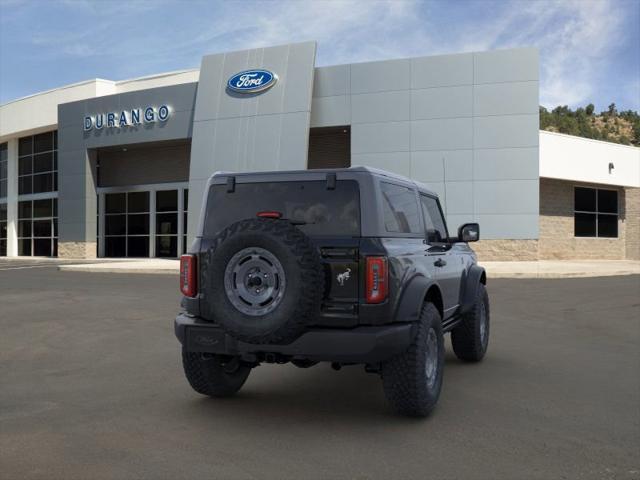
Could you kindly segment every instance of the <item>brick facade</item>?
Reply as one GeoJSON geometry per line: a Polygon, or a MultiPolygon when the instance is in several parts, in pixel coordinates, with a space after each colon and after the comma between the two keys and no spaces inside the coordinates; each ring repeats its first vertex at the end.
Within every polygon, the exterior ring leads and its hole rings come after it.
{"type": "Polygon", "coordinates": [[[625,189],[621,187],[576,183],[569,181],[540,178],[539,259],[546,260],[563,259],[620,260],[626,258],[625,232],[626,228],[625,199],[625,189]],[[618,209],[619,213],[618,228],[618,238],[587,238],[574,236],[574,186],[613,189],[618,190],[618,209]]]}
{"type": "Polygon", "coordinates": [[[640,260],[640,188],[628,188],[625,195],[626,201],[626,228],[625,232],[626,236],[626,258],[630,260],[640,260]]]}
{"type": "Polygon", "coordinates": [[[539,238],[528,240],[484,240],[472,245],[480,261],[572,260],[640,260],[640,189],[591,184],[584,184],[570,181],[540,178],[540,199],[539,238]],[[574,237],[574,186],[597,188],[614,189],[618,191],[618,238],[594,238],[574,237]]]}
{"type": "Polygon", "coordinates": [[[58,258],[84,259],[92,259],[97,257],[96,242],[59,242],[58,247],[58,258]]]}
{"type": "Polygon", "coordinates": [[[534,261],[538,259],[538,240],[533,239],[515,240],[491,239],[493,240],[481,240],[470,245],[477,255],[480,261],[534,261]]]}

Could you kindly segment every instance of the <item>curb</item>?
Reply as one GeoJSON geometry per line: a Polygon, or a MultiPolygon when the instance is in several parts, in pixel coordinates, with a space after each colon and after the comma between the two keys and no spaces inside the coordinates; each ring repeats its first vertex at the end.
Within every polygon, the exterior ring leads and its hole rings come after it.
{"type": "Polygon", "coordinates": [[[593,272],[568,272],[564,273],[550,272],[495,272],[487,271],[487,277],[490,279],[552,279],[575,278],[591,278],[615,276],[621,276],[640,275],[640,271],[631,271],[625,270],[623,271],[612,271],[595,273],[593,272]]]}
{"type": "Polygon", "coordinates": [[[91,273],[109,273],[132,274],[146,274],[179,275],[179,270],[175,269],[162,268],[152,269],[116,268],[111,267],[99,268],[89,265],[71,265],[65,266],[58,266],[58,271],[91,273]]]}

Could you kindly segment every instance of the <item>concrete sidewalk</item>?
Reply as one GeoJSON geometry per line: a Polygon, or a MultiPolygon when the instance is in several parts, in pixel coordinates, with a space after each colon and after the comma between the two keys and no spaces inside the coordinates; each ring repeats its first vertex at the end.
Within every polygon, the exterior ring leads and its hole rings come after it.
{"type": "Polygon", "coordinates": [[[101,263],[83,264],[67,264],[58,266],[58,270],[63,271],[87,272],[100,273],[116,273],[139,274],[173,274],[177,275],[179,272],[179,260],[167,259],[122,259],[120,260],[101,263]]]}
{"type": "Polygon", "coordinates": [[[485,268],[490,278],[567,278],[613,276],[640,274],[640,261],[629,261],[625,260],[615,261],[608,260],[596,261],[592,260],[576,261],[549,261],[498,262],[479,262],[485,268]]]}
{"type": "MultiPolygon", "coordinates": [[[[481,262],[490,278],[559,278],[592,277],[626,275],[640,274],[640,261],[592,261],[535,261],[513,262],[481,262]]],[[[59,270],[64,271],[146,274],[179,274],[179,260],[154,259],[134,260],[128,260],[112,261],[87,264],[66,264],[57,266],[59,270]]]]}

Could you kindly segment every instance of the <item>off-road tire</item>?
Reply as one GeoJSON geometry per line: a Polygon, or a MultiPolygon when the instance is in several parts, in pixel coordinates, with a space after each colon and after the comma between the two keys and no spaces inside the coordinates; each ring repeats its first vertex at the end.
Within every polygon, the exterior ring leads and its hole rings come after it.
{"type": "Polygon", "coordinates": [[[381,374],[386,398],[398,412],[404,415],[416,417],[423,417],[429,415],[433,410],[438,400],[442,386],[444,361],[444,343],[441,316],[436,307],[431,303],[424,303],[420,318],[416,325],[416,331],[413,341],[407,350],[382,364],[381,374]],[[434,331],[437,342],[437,365],[435,369],[435,379],[430,383],[427,378],[427,356],[428,352],[427,341],[430,329],[434,331]]]}
{"type": "Polygon", "coordinates": [[[256,218],[244,220],[234,223],[216,236],[212,245],[203,256],[202,290],[207,299],[208,310],[205,314],[207,318],[216,322],[230,335],[242,341],[254,344],[286,344],[296,339],[319,314],[325,286],[325,273],[317,249],[306,235],[288,221],[275,219],[256,218]],[[236,308],[229,299],[225,290],[225,269],[235,254],[246,248],[259,248],[267,250],[280,262],[285,274],[286,284],[281,301],[273,311],[259,316],[247,315],[236,308]]]}
{"type": "Polygon", "coordinates": [[[488,346],[490,326],[489,299],[485,285],[480,283],[477,289],[473,307],[471,311],[464,315],[462,321],[457,327],[452,330],[451,335],[452,346],[455,354],[459,359],[468,362],[478,362],[482,360],[486,353],[488,346]],[[484,308],[484,316],[485,326],[484,335],[482,332],[483,310],[484,308]]]}
{"type": "Polygon", "coordinates": [[[193,352],[188,352],[183,349],[182,354],[183,366],[185,375],[191,386],[195,391],[203,395],[214,397],[226,397],[231,396],[238,392],[245,382],[251,370],[250,366],[243,364],[237,359],[216,355],[203,356],[201,353],[193,352]]]}

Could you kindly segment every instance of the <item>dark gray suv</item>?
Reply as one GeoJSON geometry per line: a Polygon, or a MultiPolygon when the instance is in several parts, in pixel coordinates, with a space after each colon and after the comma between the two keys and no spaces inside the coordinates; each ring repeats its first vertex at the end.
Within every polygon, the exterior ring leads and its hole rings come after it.
{"type": "Polygon", "coordinates": [[[208,182],[197,236],[188,254],[181,258],[182,313],[175,319],[175,332],[182,345],[184,372],[193,389],[202,394],[216,397],[233,395],[242,387],[252,369],[262,363],[287,363],[306,369],[320,362],[329,362],[337,369],[344,365],[364,364],[367,371],[381,374],[386,397],[400,413],[422,417],[432,412],[441,391],[444,361],[444,334],[450,331],[454,352],[463,361],[478,362],[486,353],[489,335],[489,306],[485,275],[468,243],[479,239],[479,226],[473,223],[462,225],[454,238],[449,234],[437,196],[415,181],[379,170],[355,166],[347,169],[215,174],[208,182]]]}

